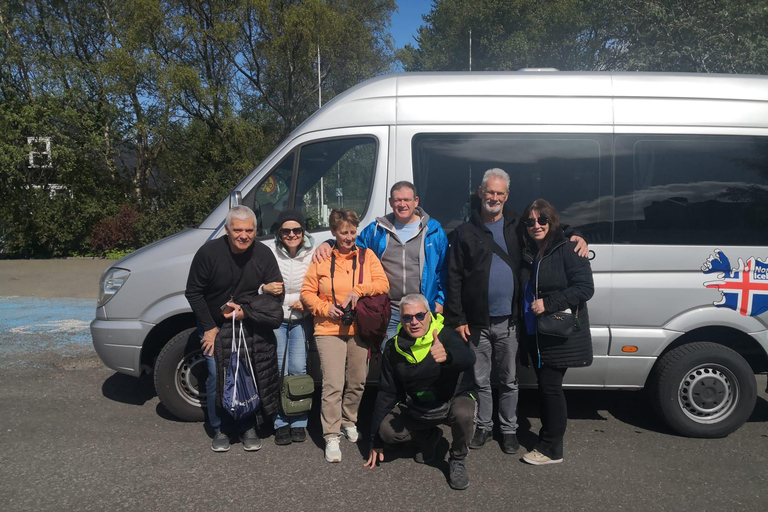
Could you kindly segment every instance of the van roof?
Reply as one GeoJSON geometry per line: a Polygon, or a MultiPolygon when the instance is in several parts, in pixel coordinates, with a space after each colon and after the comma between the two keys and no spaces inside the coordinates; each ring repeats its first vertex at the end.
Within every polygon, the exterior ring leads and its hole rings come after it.
{"type": "MultiPolygon", "coordinates": [[[[697,74],[681,73],[518,71],[514,72],[437,72],[389,74],[367,80],[337,96],[307,120],[295,133],[331,128],[373,125],[436,124],[526,124],[534,120],[527,115],[517,119],[515,113],[523,105],[530,107],[530,102],[546,101],[549,109],[534,124],[550,123],[561,124],[648,124],[648,113],[657,109],[664,110],[671,100],[730,102],[755,102],[751,106],[743,105],[737,110],[753,108],[768,109],[768,77],[752,75],[697,74]],[[584,112],[558,120],[553,117],[552,104],[568,107],[567,101],[577,98],[594,103],[584,112]],[[614,117],[612,101],[657,100],[646,104],[635,120],[628,109],[623,110],[623,116],[614,117]],[[594,110],[595,116],[584,115],[594,110]]],[[[699,115],[696,119],[680,120],[671,124],[711,125],[699,115]]],[[[736,118],[727,120],[727,125],[755,127],[754,121],[748,118],[743,126],[736,118]]],[[[726,108],[715,108],[715,114],[720,115],[726,108]]],[[[668,124],[668,120],[660,120],[659,124],[668,124]]]]}

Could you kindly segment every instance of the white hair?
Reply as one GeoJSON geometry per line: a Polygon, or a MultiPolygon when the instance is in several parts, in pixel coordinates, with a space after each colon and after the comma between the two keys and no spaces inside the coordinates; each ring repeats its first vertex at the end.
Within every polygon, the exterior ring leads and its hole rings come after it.
{"type": "Polygon", "coordinates": [[[503,170],[499,168],[492,168],[485,171],[481,183],[481,187],[485,192],[487,183],[491,178],[499,178],[505,181],[507,193],[510,189],[510,178],[508,174],[503,170]]]}
{"type": "Polygon", "coordinates": [[[412,306],[413,305],[423,304],[427,312],[430,312],[430,307],[429,302],[424,295],[420,294],[408,294],[401,299],[399,307],[400,314],[402,315],[403,310],[404,306],[408,305],[412,306]]]}
{"type": "Polygon", "coordinates": [[[234,207],[229,210],[226,216],[225,226],[228,228],[231,228],[233,219],[242,220],[252,220],[255,228],[256,228],[257,222],[256,217],[253,211],[248,207],[243,205],[239,205],[234,207]]]}

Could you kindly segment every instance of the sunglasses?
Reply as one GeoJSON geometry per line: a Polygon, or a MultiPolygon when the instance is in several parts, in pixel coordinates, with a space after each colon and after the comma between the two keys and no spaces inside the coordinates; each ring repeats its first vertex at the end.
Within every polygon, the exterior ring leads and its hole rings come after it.
{"type": "Polygon", "coordinates": [[[427,312],[421,312],[414,315],[406,314],[405,314],[401,316],[402,323],[406,324],[410,324],[414,318],[419,322],[425,321],[424,320],[427,314],[427,312]]]}
{"type": "Polygon", "coordinates": [[[545,217],[542,216],[537,219],[531,218],[525,220],[524,222],[525,226],[529,227],[533,227],[537,222],[540,226],[545,226],[549,223],[549,219],[545,217]]]}
{"type": "Polygon", "coordinates": [[[291,234],[295,235],[299,235],[303,233],[303,228],[299,227],[297,228],[281,228],[280,231],[281,236],[287,236],[291,234]]]}

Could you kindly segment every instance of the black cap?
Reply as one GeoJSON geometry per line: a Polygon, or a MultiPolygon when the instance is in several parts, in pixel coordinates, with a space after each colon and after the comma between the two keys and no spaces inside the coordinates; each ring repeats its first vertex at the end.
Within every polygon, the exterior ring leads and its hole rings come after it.
{"type": "Polygon", "coordinates": [[[276,224],[278,230],[286,221],[294,221],[300,224],[302,229],[306,230],[306,226],[304,217],[299,211],[290,209],[292,210],[285,210],[280,212],[277,218],[276,224]]]}

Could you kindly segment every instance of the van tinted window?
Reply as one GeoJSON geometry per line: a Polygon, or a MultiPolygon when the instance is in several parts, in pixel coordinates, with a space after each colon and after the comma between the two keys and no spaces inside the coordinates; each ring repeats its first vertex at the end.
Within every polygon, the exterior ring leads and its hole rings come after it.
{"type": "Polygon", "coordinates": [[[616,163],[615,238],[616,243],[690,245],[768,245],[768,137],[673,135],[620,135],[615,138],[616,163]]]}
{"type": "Polygon", "coordinates": [[[243,199],[242,204],[251,207],[257,215],[257,232],[258,236],[267,235],[273,235],[277,229],[275,225],[279,212],[288,208],[290,190],[292,182],[294,162],[294,153],[289,153],[277,166],[260,184],[252,189],[243,199]]]}
{"type": "Polygon", "coordinates": [[[519,213],[534,199],[543,198],[551,202],[559,211],[563,222],[581,230],[591,243],[610,242],[610,202],[611,184],[610,161],[610,135],[552,134],[473,134],[421,134],[414,136],[412,144],[414,178],[420,199],[420,205],[449,231],[469,218],[471,197],[476,196],[484,171],[498,166],[510,175],[511,181],[509,203],[519,213]]]}
{"type": "Polygon", "coordinates": [[[361,217],[365,214],[369,201],[376,163],[377,140],[372,137],[326,139],[299,147],[298,179],[295,179],[295,150],[288,155],[264,178],[244,196],[242,203],[253,208],[257,215],[259,236],[272,235],[277,231],[276,219],[279,213],[285,209],[294,208],[300,210],[304,215],[309,229],[327,228],[330,209],[343,208],[354,210],[361,217]],[[294,181],[296,191],[292,191],[294,181]]]}
{"type": "Polygon", "coordinates": [[[304,214],[309,229],[327,228],[330,209],[343,208],[353,210],[362,218],[368,206],[376,163],[377,140],[371,137],[330,139],[305,145],[300,148],[296,197],[293,206],[304,214]]]}

